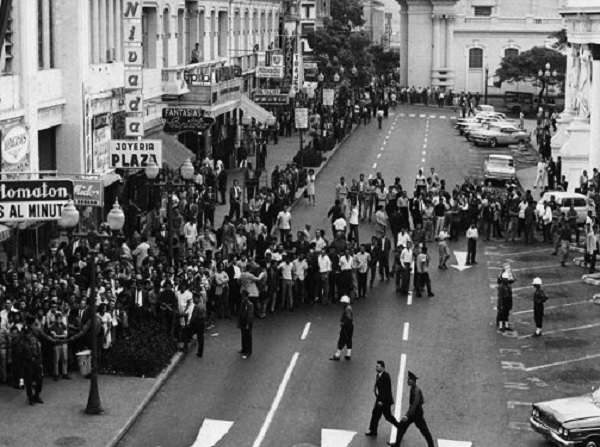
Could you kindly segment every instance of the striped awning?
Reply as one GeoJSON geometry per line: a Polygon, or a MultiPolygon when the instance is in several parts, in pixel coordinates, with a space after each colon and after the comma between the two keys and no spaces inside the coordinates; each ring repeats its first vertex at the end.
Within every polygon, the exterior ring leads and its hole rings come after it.
{"type": "Polygon", "coordinates": [[[3,242],[11,238],[11,228],[5,225],[0,224],[0,242],[3,242]]]}

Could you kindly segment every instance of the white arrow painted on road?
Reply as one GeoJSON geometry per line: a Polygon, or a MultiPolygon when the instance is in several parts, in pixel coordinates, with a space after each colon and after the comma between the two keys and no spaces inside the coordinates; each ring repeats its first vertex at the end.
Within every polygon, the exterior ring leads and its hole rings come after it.
{"type": "Polygon", "coordinates": [[[352,431],[332,429],[321,429],[321,447],[347,447],[351,442],[353,438],[356,434],[356,432],[352,431]]]}
{"type": "Polygon", "coordinates": [[[457,441],[438,439],[438,447],[473,447],[473,442],[457,441]]]}
{"type": "Polygon", "coordinates": [[[213,447],[221,440],[230,429],[234,422],[221,420],[205,419],[200,429],[195,442],[191,447],[213,447]]]}
{"type": "Polygon", "coordinates": [[[467,254],[467,252],[465,252],[455,251],[454,254],[456,258],[457,262],[457,265],[451,265],[451,268],[452,267],[459,271],[463,271],[467,269],[471,268],[471,266],[466,266],[467,254]]]}

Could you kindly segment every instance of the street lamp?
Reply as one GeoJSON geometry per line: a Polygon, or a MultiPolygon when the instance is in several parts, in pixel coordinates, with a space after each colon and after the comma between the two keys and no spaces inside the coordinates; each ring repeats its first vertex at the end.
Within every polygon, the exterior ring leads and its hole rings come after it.
{"type": "MultiPolygon", "coordinates": [[[[148,180],[152,181],[151,186],[166,187],[167,193],[167,226],[168,248],[168,265],[172,266],[174,262],[173,241],[172,202],[172,195],[176,188],[181,186],[185,186],[185,183],[175,183],[169,174],[165,182],[155,182],[160,172],[160,169],[152,159],[145,168],[145,174],[148,180]]],[[[180,169],[180,174],[184,181],[185,182],[191,181],[195,173],[195,168],[188,157],[180,169]]]]}
{"type": "Polygon", "coordinates": [[[317,77],[318,82],[322,82],[324,81],[324,77],[323,73],[320,72],[317,77]]]}
{"type": "Polygon", "coordinates": [[[340,75],[336,72],[334,75],[333,79],[335,83],[338,83],[340,80],[340,75]]]}
{"type": "MultiPolygon", "coordinates": [[[[79,212],[75,207],[72,199],[69,199],[68,203],[63,209],[60,219],[60,225],[69,231],[70,237],[76,237],[89,240],[90,246],[91,263],[90,268],[90,319],[91,323],[90,327],[91,339],[91,363],[90,386],[85,413],[91,415],[97,415],[103,412],[99,393],[97,372],[98,368],[98,350],[96,302],[96,256],[97,252],[94,248],[99,239],[104,239],[112,237],[106,234],[99,234],[95,231],[80,233],[74,233],[73,231],[79,222],[79,212]]],[[[112,209],[107,216],[107,222],[110,229],[115,233],[120,232],[124,226],[125,216],[117,200],[112,209]]]]}
{"type": "Polygon", "coordinates": [[[543,85],[542,90],[542,95],[545,89],[545,108],[548,109],[549,85],[553,84],[556,80],[558,76],[558,72],[555,70],[551,70],[551,65],[548,61],[543,68],[538,71],[538,76],[541,81],[543,85]]]}

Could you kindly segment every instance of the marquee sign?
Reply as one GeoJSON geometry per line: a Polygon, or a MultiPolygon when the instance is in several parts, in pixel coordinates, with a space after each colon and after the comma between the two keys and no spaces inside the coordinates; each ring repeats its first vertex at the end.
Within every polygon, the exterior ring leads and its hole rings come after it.
{"type": "Polygon", "coordinates": [[[145,168],[152,160],[158,167],[162,166],[162,140],[112,140],[110,146],[111,168],[134,169],[145,168]]]}
{"type": "Polygon", "coordinates": [[[214,122],[214,118],[206,117],[204,110],[200,109],[171,108],[167,108],[162,110],[162,117],[165,121],[164,122],[163,131],[166,133],[176,133],[184,131],[191,131],[204,132],[214,122]]]}
{"type": "Polygon", "coordinates": [[[73,199],[75,205],[81,206],[102,207],[104,203],[104,199],[103,195],[104,191],[104,187],[102,182],[98,180],[90,180],[76,179],[74,182],[74,192],[73,199]]]}
{"type": "Polygon", "coordinates": [[[142,6],[142,0],[126,0],[123,11],[124,60],[125,69],[124,74],[124,83],[126,91],[125,101],[127,117],[126,134],[127,137],[139,137],[144,135],[144,120],[143,115],[144,109],[143,92],[142,94],[143,82],[143,69],[142,6]]]}
{"type": "Polygon", "coordinates": [[[61,216],[63,207],[67,204],[69,198],[74,192],[74,185],[72,180],[27,180],[25,181],[8,181],[0,182],[0,222],[18,222],[31,220],[44,221],[59,220],[61,216]]]}

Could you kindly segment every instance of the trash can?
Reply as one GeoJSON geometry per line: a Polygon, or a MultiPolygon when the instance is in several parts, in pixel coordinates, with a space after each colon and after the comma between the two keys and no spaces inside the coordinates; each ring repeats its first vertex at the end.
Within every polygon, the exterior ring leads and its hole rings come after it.
{"type": "Polygon", "coordinates": [[[76,353],[76,357],[77,357],[80,374],[85,377],[91,373],[91,350],[85,350],[80,352],[76,353]]]}

